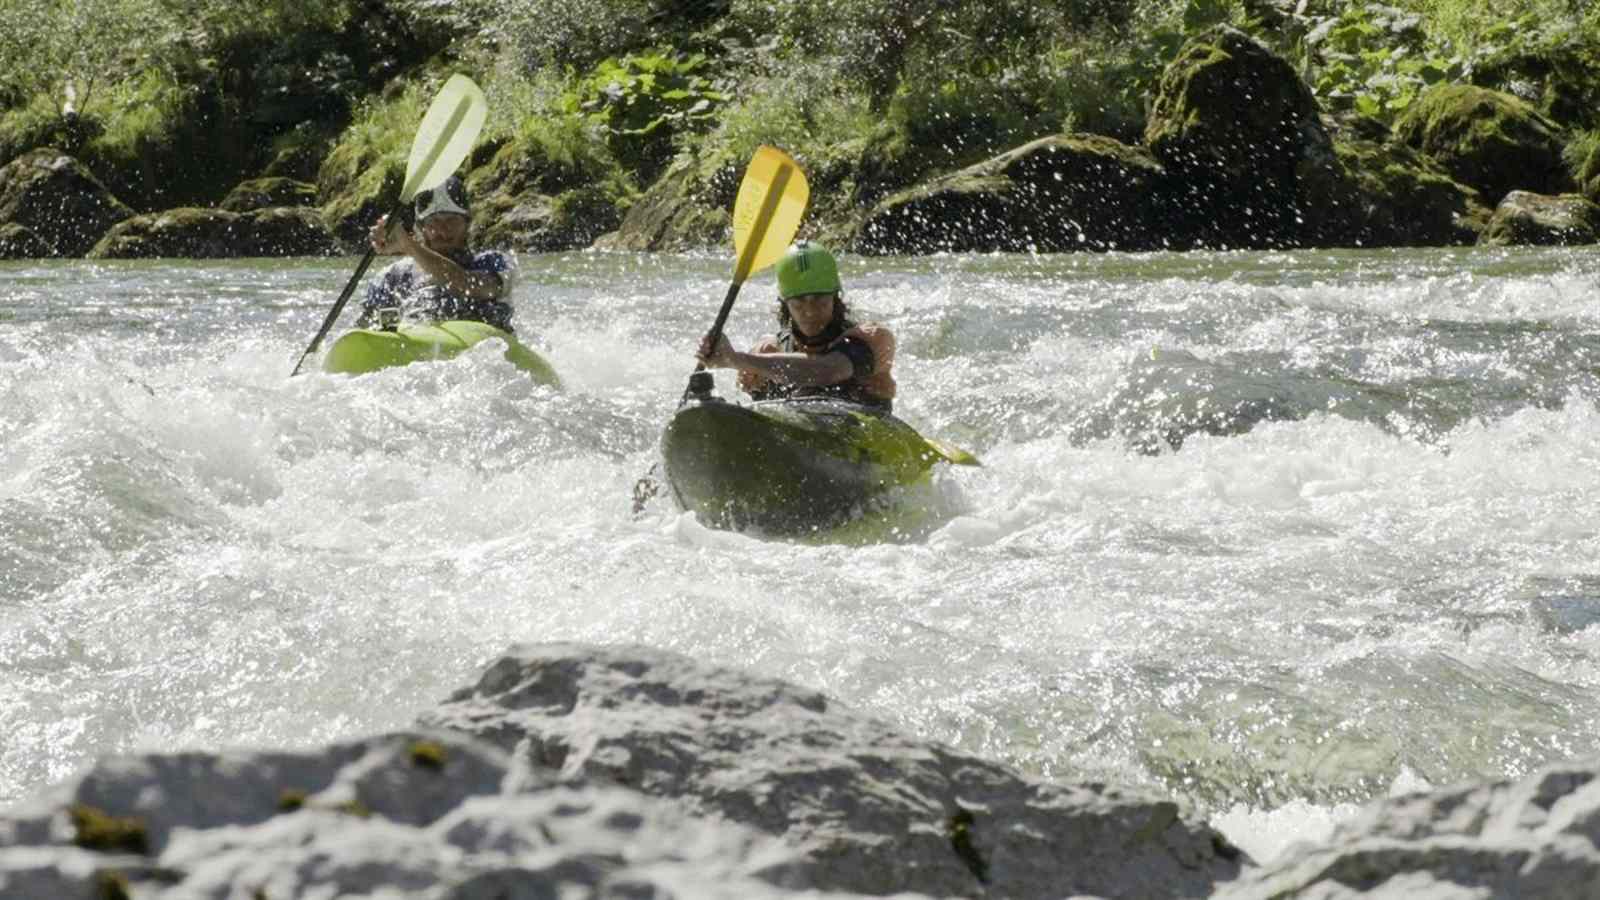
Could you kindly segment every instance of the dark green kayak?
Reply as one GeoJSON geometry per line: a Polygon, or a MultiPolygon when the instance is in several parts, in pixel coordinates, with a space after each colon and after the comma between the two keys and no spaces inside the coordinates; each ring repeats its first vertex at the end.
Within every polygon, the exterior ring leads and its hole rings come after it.
{"type": "Polygon", "coordinates": [[[936,462],[978,463],[970,454],[927,440],[912,427],[891,415],[855,404],[828,400],[780,400],[741,405],[711,397],[689,401],[670,421],[661,440],[666,480],[680,505],[714,528],[757,528],[772,533],[795,533],[835,526],[859,516],[891,489],[924,481],[936,462]]]}

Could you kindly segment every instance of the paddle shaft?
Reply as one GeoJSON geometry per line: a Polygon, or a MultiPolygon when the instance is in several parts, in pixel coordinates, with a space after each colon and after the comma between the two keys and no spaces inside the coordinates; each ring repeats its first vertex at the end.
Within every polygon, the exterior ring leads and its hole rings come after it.
{"type": "MultiPolygon", "coordinates": [[[[708,335],[713,349],[721,338],[725,325],[744,280],[749,276],[765,240],[767,231],[790,180],[792,165],[788,167],[780,167],[765,193],[749,230],[740,245],[733,279],[708,335]]],[[[697,363],[680,402],[680,407],[693,395],[708,395],[711,389],[710,376],[702,375],[706,370],[704,363],[697,363]]]]}
{"type": "MultiPolygon", "coordinates": [[[[708,334],[713,346],[719,341],[722,336],[723,330],[742,285],[742,281],[736,281],[731,283],[722,305],[708,334]]],[[[703,371],[705,367],[701,364],[697,364],[695,371],[703,371]]]]}
{"type": "MultiPolygon", "coordinates": [[[[320,328],[308,347],[302,354],[291,373],[291,378],[299,374],[304,361],[318,350],[322,341],[330,331],[376,255],[376,250],[369,247],[356,269],[327,315],[320,328]]],[[[404,210],[404,203],[397,203],[388,215],[388,221],[395,222],[404,210]]]]}

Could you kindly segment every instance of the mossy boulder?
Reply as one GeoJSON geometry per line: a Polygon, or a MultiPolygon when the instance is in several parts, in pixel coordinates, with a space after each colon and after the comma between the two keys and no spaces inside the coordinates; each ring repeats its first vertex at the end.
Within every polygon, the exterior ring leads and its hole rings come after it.
{"type": "Polygon", "coordinates": [[[1288,62],[1249,36],[1229,26],[1217,26],[1187,43],[1164,71],[1148,117],[1144,142],[1170,177],[1160,215],[1169,225],[1176,246],[1276,247],[1296,245],[1317,239],[1307,232],[1301,183],[1327,179],[1337,166],[1331,142],[1310,89],[1288,62]]]}
{"type": "Polygon", "coordinates": [[[47,148],[28,152],[0,168],[0,224],[13,224],[26,229],[49,250],[43,256],[81,257],[116,224],[133,216],[133,211],[111,194],[97,178],[76,159],[53,149],[47,148]]]}
{"type": "Polygon", "coordinates": [[[538,144],[527,142],[510,142],[497,149],[490,161],[475,169],[466,179],[472,201],[472,238],[474,245],[538,251],[555,251],[586,248],[602,235],[617,229],[622,220],[619,196],[626,188],[608,183],[589,183],[587,174],[568,162],[550,159],[538,144]]]}
{"type": "Polygon", "coordinates": [[[245,181],[236,186],[219,205],[221,209],[232,212],[241,212],[278,207],[314,206],[317,199],[317,188],[312,184],[284,177],[263,177],[245,181]]]}
{"type": "Polygon", "coordinates": [[[1600,240],[1600,206],[1577,194],[1551,196],[1522,191],[1512,191],[1501,201],[1480,240],[1480,244],[1495,246],[1526,245],[1553,246],[1593,244],[1600,240]]]}
{"type": "Polygon", "coordinates": [[[1439,246],[1472,244],[1486,225],[1492,212],[1482,203],[1478,192],[1453,180],[1432,161],[1403,144],[1365,140],[1336,141],[1335,149],[1345,182],[1308,207],[1308,214],[1326,221],[1335,238],[1328,243],[1346,246],[1439,246]]]}
{"type": "Polygon", "coordinates": [[[1572,179],[1563,164],[1560,128],[1526,101],[1507,93],[1464,84],[1439,84],[1422,95],[1394,125],[1397,138],[1438,162],[1454,179],[1479,191],[1487,203],[1496,204],[1513,189],[1553,195],[1573,190],[1572,179]]]}
{"type": "Polygon", "coordinates": [[[321,214],[336,238],[346,247],[365,246],[368,231],[380,216],[386,214],[403,186],[406,160],[392,155],[378,155],[356,142],[340,144],[324,159],[317,176],[317,193],[322,200],[321,214]]]}
{"type": "Polygon", "coordinates": [[[1577,157],[1574,161],[1574,172],[1577,182],[1578,191],[1593,202],[1600,202],[1600,133],[1596,133],[1585,142],[1582,150],[1577,153],[1577,157]]]}
{"type": "Polygon", "coordinates": [[[617,230],[598,238],[593,246],[603,249],[638,251],[679,251],[731,245],[732,210],[743,173],[743,164],[720,152],[702,160],[686,153],[675,158],[666,171],[627,212],[617,230]]]}
{"type": "Polygon", "coordinates": [[[993,252],[1146,249],[1161,246],[1149,204],[1153,186],[1163,173],[1149,152],[1098,135],[1072,134],[1043,138],[953,174],[890,197],[878,205],[853,236],[851,249],[864,253],[993,252]]]}
{"type": "Polygon", "coordinates": [[[339,251],[338,243],[315,210],[301,207],[282,207],[239,213],[213,209],[182,208],[130,218],[112,229],[88,254],[93,259],[133,258],[222,258],[336,255],[339,251]]]}
{"type": "Polygon", "coordinates": [[[1472,82],[1485,87],[1504,87],[1533,104],[1537,110],[1566,128],[1589,128],[1600,126],[1600,45],[1569,33],[1566,39],[1556,42],[1541,42],[1540,46],[1532,47],[1516,42],[1474,63],[1472,82]]]}
{"type": "Polygon", "coordinates": [[[34,259],[50,257],[55,255],[49,245],[28,228],[16,223],[9,222],[0,225],[0,259],[34,259]]]}
{"type": "Polygon", "coordinates": [[[517,249],[546,252],[588,248],[603,235],[614,231],[622,222],[622,215],[613,199],[602,189],[591,186],[567,191],[557,195],[496,193],[474,204],[472,238],[475,246],[517,249]]]}

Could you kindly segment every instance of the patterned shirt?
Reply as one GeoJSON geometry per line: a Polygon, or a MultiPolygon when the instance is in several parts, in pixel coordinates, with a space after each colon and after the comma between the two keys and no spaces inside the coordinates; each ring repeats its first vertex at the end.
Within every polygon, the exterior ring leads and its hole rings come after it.
{"type": "Polygon", "coordinates": [[[517,267],[515,256],[502,251],[487,250],[450,256],[467,272],[493,274],[499,279],[500,289],[494,298],[472,298],[436,283],[410,258],[395,261],[369,283],[357,327],[369,327],[380,320],[378,310],[399,308],[401,319],[434,322],[450,320],[480,321],[509,332],[513,331],[511,322],[512,308],[508,301],[517,267]]]}

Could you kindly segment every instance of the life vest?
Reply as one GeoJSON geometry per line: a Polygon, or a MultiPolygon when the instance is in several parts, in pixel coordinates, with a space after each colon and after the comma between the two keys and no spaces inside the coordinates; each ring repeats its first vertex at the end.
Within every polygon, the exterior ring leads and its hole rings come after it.
{"type": "Polygon", "coordinates": [[[752,349],[753,353],[804,353],[809,356],[819,356],[836,351],[847,340],[859,340],[872,351],[873,367],[870,373],[856,374],[847,380],[831,385],[795,385],[775,380],[754,372],[741,371],[738,376],[738,385],[756,400],[783,398],[830,397],[889,409],[896,393],[896,384],[891,371],[897,345],[893,334],[887,327],[871,322],[859,324],[844,321],[842,330],[835,337],[820,344],[808,345],[796,340],[789,329],[763,340],[752,349]]]}

